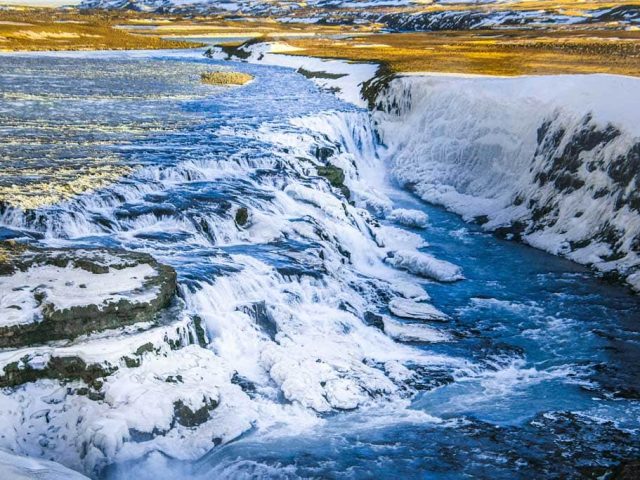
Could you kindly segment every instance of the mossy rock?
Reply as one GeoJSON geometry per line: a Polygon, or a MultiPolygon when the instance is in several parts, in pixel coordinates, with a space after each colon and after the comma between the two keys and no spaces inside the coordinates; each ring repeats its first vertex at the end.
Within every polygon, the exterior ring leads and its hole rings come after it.
{"type": "MultiPolygon", "coordinates": [[[[55,340],[72,339],[78,336],[100,331],[153,320],[157,313],[169,305],[174,297],[177,284],[177,277],[174,269],[159,263],[148,254],[106,249],[69,250],[57,249],[41,249],[29,248],[10,258],[8,267],[4,269],[0,279],[10,284],[12,275],[34,268],[52,266],[63,268],[70,267],[86,271],[96,276],[96,281],[100,281],[100,276],[112,270],[115,272],[142,265],[149,266],[154,273],[140,280],[140,287],[131,292],[123,292],[131,298],[108,297],[99,304],[90,303],[63,308],[59,308],[46,297],[50,290],[36,290],[39,285],[33,285],[33,299],[38,317],[33,321],[0,326],[0,348],[16,348],[33,345],[55,340]]],[[[74,287],[86,293],[86,285],[80,284],[74,287]]],[[[21,309],[19,305],[12,305],[6,308],[21,309]]],[[[86,297],[91,300],[90,291],[86,297]]]]}
{"type": "Polygon", "coordinates": [[[75,356],[66,356],[62,357],[51,357],[44,368],[34,368],[28,364],[29,357],[26,357],[19,362],[12,362],[4,367],[3,375],[0,376],[0,388],[9,387],[14,387],[25,383],[32,382],[45,378],[66,381],[71,381],[80,380],[91,386],[101,385],[100,379],[112,374],[118,368],[114,367],[109,367],[97,364],[87,364],[82,358],[75,356]]]}
{"type": "Polygon", "coordinates": [[[344,172],[341,168],[331,165],[324,166],[317,166],[316,169],[319,176],[326,178],[333,187],[339,189],[348,200],[350,197],[350,191],[344,183],[345,177],[344,172]]]}
{"type": "Polygon", "coordinates": [[[210,412],[217,408],[218,404],[216,400],[204,398],[204,405],[200,408],[194,411],[181,400],[174,402],[174,423],[177,423],[185,427],[194,428],[204,423],[210,419],[210,412]]]}
{"type": "Polygon", "coordinates": [[[253,80],[253,76],[242,72],[218,71],[212,72],[205,72],[201,74],[201,81],[206,84],[222,86],[230,86],[234,85],[239,86],[244,85],[253,80]]]}

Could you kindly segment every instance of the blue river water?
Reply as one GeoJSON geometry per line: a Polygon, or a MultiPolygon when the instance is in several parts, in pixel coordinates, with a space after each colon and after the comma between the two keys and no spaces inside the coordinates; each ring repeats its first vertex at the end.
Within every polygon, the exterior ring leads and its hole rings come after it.
{"type": "MultiPolygon", "coordinates": [[[[640,299],[622,286],[601,280],[586,268],[523,245],[500,239],[438,207],[427,205],[399,187],[390,193],[396,207],[421,210],[430,216],[427,229],[412,231],[428,242],[427,252],[462,267],[466,279],[453,284],[425,283],[434,305],[453,318],[444,328],[454,339],[448,342],[412,344],[421,351],[469,361],[470,368],[456,370],[439,367],[418,369],[407,409],[432,415],[434,422],[413,421],[406,409],[336,411],[322,414],[327,421],[312,431],[266,438],[251,431],[191,462],[166,458],[113,465],[101,473],[104,478],[434,478],[598,478],[618,464],[640,458],[640,299]]],[[[274,196],[266,182],[257,190],[255,179],[229,178],[183,183],[161,173],[185,162],[221,162],[228,158],[271,167],[252,171],[252,176],[271,175],[279,168],[269,163],[274,146],[253,134],[265,125],[296,134],[288,119],[333,111],[366,115],[289,69],[242,64],[233,66],[257,77],[246,88],[214,91],[198,82],[199,73],[213,65],[228,66],[194,54],[158,53],[149,55],[108,54],[57,56],[9,56],[0,58],[0,157],[2,162],[1,189],[18,183],[36,196],[43,182],[69,182],[91,172],[88,167],[151,169],[153,174],[125,177],[109,192],[109,202],[87,214],[84,207],[45,206],[19,222],[6,209],[1,212],[0,237],[66,247],[106,246],[145,250],[177,269],[182,286],[193,286],[230,266],[215,261],[223,254],[243,253],[279,267],[304,268],[287,255],[311,247],[295,240],[264,244],[225,242],[226,231],[202,220],[226,214],[229,202],[257,207],[274,196]],[[132,189],[143,193],[143,201],[128,194],[132,189]]]]}

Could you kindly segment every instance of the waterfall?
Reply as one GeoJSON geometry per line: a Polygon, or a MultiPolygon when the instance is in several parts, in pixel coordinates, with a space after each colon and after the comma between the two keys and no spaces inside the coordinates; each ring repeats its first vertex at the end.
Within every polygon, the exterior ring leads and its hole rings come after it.
{"type": "Polygon", "coordinates": [[[374,113],[377,130],[387,148],[384,157],[396,177],[425,200],[442,205],[509,238],[518,238],[531,245],[593,267],[604,274],[614,274],[626,279],[635,289],[640,289],[640,140],[640,99],[623,93],[638,91],[638,79],[607,75],[504,78],[433,75],[399,77],[378,99],[379,110],[374,113]]]}

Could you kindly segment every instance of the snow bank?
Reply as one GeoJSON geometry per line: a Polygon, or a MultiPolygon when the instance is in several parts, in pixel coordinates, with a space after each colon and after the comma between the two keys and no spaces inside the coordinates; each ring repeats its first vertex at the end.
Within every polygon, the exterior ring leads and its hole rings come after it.
{"type": "MultiPolygon", "coordinates": [[[[294,51],[293,47],[281,42],[262,42],[241,48],[248,56],[245,60],[249,62],[287,67],[299,70],[323,89],[334,91],[338,97],[345,101],[361,107],[366,107],[366,103],[361,96],[361,90],[362,84],[373,77],[378,69],[378,65],[369,63],[353,63],[341,60],[332,60],[294,55],[287,55],[280,53],[294,51]]],[[[213,58],[226,59],[227,55],[220,51],[213,53],[213,58]]]]}
{"type": "Polygon", "coordinates": [[[520,238],[531,245],[591,265],[604,272],[616,272],[627,278],[640,267],[640,94],[640,79],[608,75],[577,75],[507,78],[426,74],[397,77],[379,98],[375,121],[386,150],[385,156],[395,176],[402,182],[413,185],[417,194],[427,201],[442,205],[509,237],[520,238]]]}
{"type": "Polygon", "coordinates": [[[4,450],[0,449],[0,478],[11,480],[31,480],[35,479],[42,480],[87,480],[87,477],[65,467],[57,463],[47,460],[24,457],[12,454],[4,450]]]}

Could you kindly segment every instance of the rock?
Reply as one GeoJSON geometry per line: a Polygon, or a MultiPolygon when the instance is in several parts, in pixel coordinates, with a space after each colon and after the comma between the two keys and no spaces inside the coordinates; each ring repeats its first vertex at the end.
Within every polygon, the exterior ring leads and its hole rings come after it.
{"type": "Polygon", "coordinates": [[[34,368],[28,361],[14,362],[5,366],[3,371],[3,375],[0,376],[0,388],[7,387],[12,387],[45,378],[55,379],[64,381],[81,380],[88,385],[94,385],[98,379],[108,376],[115,370],[96,364],[88,364],[83,360],[76,356],[69,356],[67,357],[51,357],[47,362],[43,368],[34,368]]]}
{"type": "Polygon", "coordinates": [[[329,158],[335,154],[335,152],[333,148],[325,146],[319,147],[321,146],[317,146],[315,150],[314,154],[317,159],[322,162],[326,162],[329,158]]]}
{"type": "Polygon", "coordinates": [[[240,207],[236,212],[235,217],[235,221],[238,226],[242,227],[246,225],[248,223],[249,215],[248,209],[245,207],[240,207]]]}
{"type": "Polygon", "coordinates": [[[246,393],[250,396],[256,393],[257,389],[255,383],[235,372],[231,379],[231,383],[237,385],[246,393]]]}
{"type": "Polygon", "coordinates": [[[13,348],[43,343],[54,340],[71,339],[84,334],[152,320],[158,312],[168,306],[176,291],[176,274],[173,268],[159,263],[148,254],[108,249],[84,249],[80,250],[42,249],[2,245],[10,254],[0,259],[0,291],[13,293],[0,297],[0,348],[13,348]]]}
{"type": "Polygon", "coordinates": [[[415,319],[429,321],[434,321],[445,322],[451,319],[448,316],[430,304],[417,302],[407,299],[395,298],[389,304],[389,310],[395,315],[402,318],[415,319]]]}
{"type": "Polygon", "coordinates": [[[615,470],[611,478],[615,480],[637,480],[640,476],[640,461],[636,460],[637,461],[624,462],[619,465],[615,470]]]}
{"type": "Polygon", "coordinates": [[[383,317],[380,315],[367,311],[364,315],[364,320],[367,325],[379,329],[380,331],[385,332],[385,325],[383,317]]]}
{"type": "Polygon", "coordinates": [[[278,327],[276,322],[268,310],[265,301],[260,301],[238,307],[238,309],[251,317],[260,328],[271,340],[275,340],[275,337],[278,331],[278,327]]]}
{"type": "MultiPolygon", "coordinates": [[[[138,368],[154,357],[165,356],[171,352],[199,343],[199,323],[197,319],[180,311],[179,306],[171,307],[151,322],[123,327],[80,339],[67,341],[59,341],[40,346],[30,346],[17,349],[0,350],[0,388],[13,387],[43,379],[57,380],[63,383],[74,381],[81,381],[96,391],[100,390],[103,379],[125,369],[138,368]]],[[[88,391],[89,397],[96,392],[88,391]]]]}
{"type": "Polygon", "coordinates": [[[328,165],[324,166],[317,166],[316,169],[319,176],[326,178],[333,187],[339,189],[348,200],[350,197],[350,191],[344,183],[345,178],[344,171],[340,168],[336,167],[332,165],[328,165]]]}
{"type": "Polygon", "coordinates": [[[216,400],[204,398],[203,400],[204,404],[202,407],[194,411],[181,400],[174,402],[174,421],[185,427],[189,427],[190,428],[199,426],[209,420],[211,411],[218,407],[218,403],[216,400]]]}

